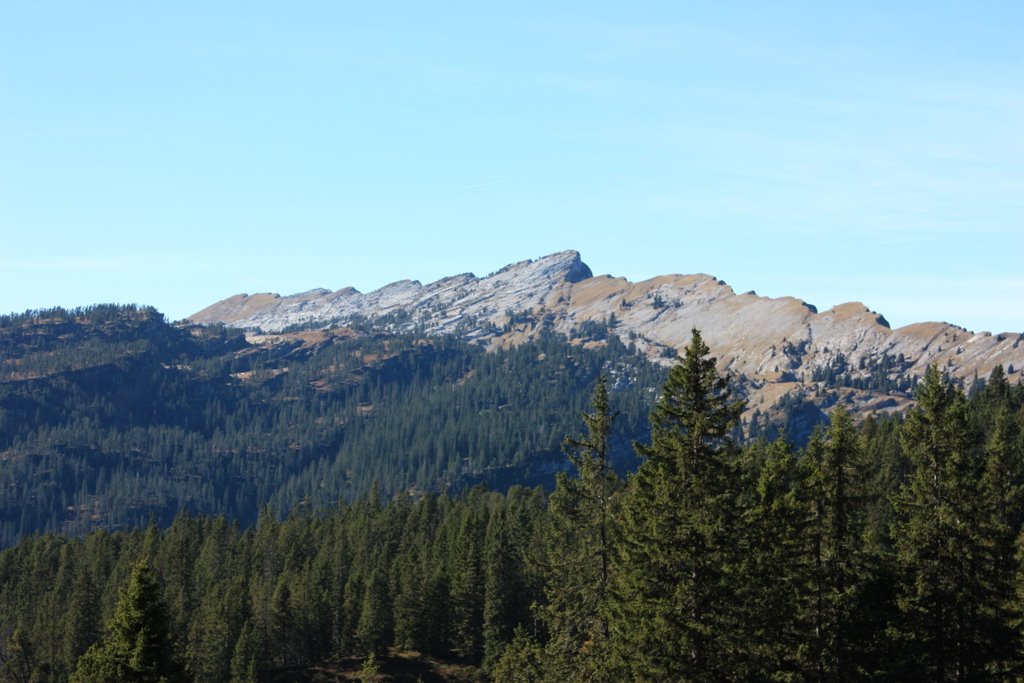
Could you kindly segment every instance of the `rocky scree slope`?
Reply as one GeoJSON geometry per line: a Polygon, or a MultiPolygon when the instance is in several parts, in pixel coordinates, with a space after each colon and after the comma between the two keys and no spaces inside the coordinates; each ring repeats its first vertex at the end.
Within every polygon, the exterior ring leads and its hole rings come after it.
{"type": "Polygon", "coordinates": [[[250,330],[254,339],[299,327],[346,326],[356,321],[371,322],[393,331],[421,330],[429,334],[454,333],[492,348],[522,342],[549,328],[583,344],[600,344],[607,334],[615,334],[650,357],[666,364],[688,342],[691,328],[699,327],[721,370],[735,375],[748,402],[748,419],[756,410],[768,415],[784,396],[796,393],[824,410],[841,401],[858,414],[901,410],[910,403],[912,381],[932,363],[968,387],[1000,364],[1015,384],[1024,365],[1024,334],[975,332],[948,323],[928,322],[891,329],[885,318],[860,303],[841,304],[823,312],[796,297],[766,298],[751,292],[736,294],[725,282],[707,274],[666,275],[635,283],[606,275],[595,277],[576,251],[565,251],[510,265],[483,278],[466,272],[425,285],[405,279],[364,295],[351,287],[335,291],[320,289],[288,296],[273,294],[236,295],[205,308],[189,318],[195,323],[221,323],[250,330]]]}

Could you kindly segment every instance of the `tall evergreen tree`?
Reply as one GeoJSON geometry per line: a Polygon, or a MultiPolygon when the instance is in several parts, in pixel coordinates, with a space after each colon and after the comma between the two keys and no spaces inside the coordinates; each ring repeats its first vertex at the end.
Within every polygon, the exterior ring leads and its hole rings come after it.
{"type": "Polygon", "coordinates": [[[295,654],[298,648],[297,637],[297,626],[298,616],[293,608],[292,589],[293,576],[288,572],[283,572],[279,575],[270,603],[271,638],[269,643],[275,653],[273,659],[281,666],[287,667],[296,664],[295,654]]]}
{"type": "Polygon", "coordinates": [[[985,449],[985,467],[982,479],[982,498],[985,522],[984,530],[990,554],[985,590],[996,591],[1006,599],[996,599],[989,604],[990,620],[989,638],[993,641],[989,671],[993,679],[1001,677],[1007,679],[1024,674],[1024,650],[1020,641],[1020,627],[1024,621],[1024,604],[1016,598],[1015,591],[1022,565],[1017,555],[1018,549],[1016,536],[1021,528],[1021,518],[1024,511],[1024,455],[1021,451],[1019,426],[1012,418],[1006,402],[997,411],[985,449]]]}
{"type": "Polygon", "coordinates": [[[503,650],[511,642],[524,610],[523,598],[525,592],[522,582],[523,574],[517,554],[518,549],[512,536],[506,510],[502,510],[491,514],[486,533],[484,551],[484,591],[482,632],[483,636],[484,669],[491,670],[500,657],[503,650]]]}
{"type": "Polygon", "coordinates": [[[92,580],[90,568],[83,563],[77,570],[63,620],[64,624],[63,658],[66,671],[74,671],[77,661],[100,636],[100,623],[99,606],[96,599],[96,590],[92,580]]]}
{"type": "Polygon", "coordinates": [[[178,683],[186,680],[169,634],[169,616],[156,575],[146,560],[142,560],[134,566],[127,589],[122,593],[105,639],[92,647],[81,657],[71,680],[75,683],[178,683]]]}
{"type": "Polygon", "coordinates": [[[262,661],[258,644],[258,637],[251,621],[246,620],[241,630],[233,650],[230,662],[231,675],[230,683],[256,683],[258,679],[258,673],[261,667],[262,661]]]}
{"type": "Polygon", "coordinates": [[[558,474],[555,490],[550,497],[546,544],[546,604],[541,613],[548,630],[547,654],[552,675],[564,681],[589,681],[608,680],[603,661],[609,643],[608,602],[614,531],[612,526],[616,493],[621,489],[621,481],[610,464],[609,439],[616,413],[611,412],[605,376],[601,376],[593,393],[592,412],[581,415],[587,430],[587,436],[566,440],[565,451],[575,470],[575,476],[558,474]]]}
{"type": "Polygon", "coordinates": [[[24,630],[19,625],[9,636],[0,648],[0,680],[16,683],[31,683],[33,679],[33,671],[36,665],[33,647],[24,630]]]}
{"type": "MultiPolygon", "coordinates": [[[[464,659],[480,662],[483,656],[483,607],[482,600],[485,590],[485,573],[483,563],[483,545],[486,517],[469,507],[464,513],[466,517],[457,536],[450,591],[452,606],[452,649],[464,659]]],[[[475,490],[471,495],[471,501],[476,495],[475,490]]]]}
{"type": "Polygon", "coordinates": [[[1002,680],[1007,656],[1002,645],[1011,641],[1003,611],[1011,587],[1002,585],[993,551],[998,530],[994,527],[983,483],[984,457],[971,431],[964,394],[944,381],[933,366],[927,372],[917,394],[917,406],[909,415],[902,434],[903,448],[913,467],[895,503],[900,517],[893,531],[901,573],[900,606],[903,616],[903,635],[913,658],[904,676],[930,681],[1002,680]]]}
{"type": "Polygon", "coordinates": [[[622,540],[616,562],[616,588],[611,627],[618,674],[641,680],[715,681],[727,679],[733,653],[739,646],[730,570],[736,561],[735,448],[731,437],[743,404],[731,400],[726,378],[719,375],[699,332],[695,328],[682,360],[673,368],[651,414],[652,438],[650,446],[637,445],[637,452],[645,459],[629,482],[624,503],[622,540]]]}
{"type": "Polygon", "coordinates": [[[367,583],[355,636],[358,645],[363,653],[380,655],[384,654],[393,639],[392,607],[386,577],[381,571],[374,571],[367,583]]]}
{"type": "Polygon", "coordinates": [[[807,668],[818,681],[861,680],[877,668],[869,645],[873,629],[865,610],[885,610],[879,605],[870,605],[870,588],[875,566],[865,536],[868,531],[868,489],[869,473],[859,436],[849,413],[840,405],[831,412],[830,425],[824,439],[815,437],[807,449],[806,462],[810,505],[807,535],[810,540],[810,593],[806,608],[806,623],[809,639],[807,668]]]}
{"type": "Polygon", "coordinates": [[[792,680],[799,669],[797,653],[804,634],[800,628],[799,611],[806,594],[807,563],[806,559],[808,508],[802,487],[803,482],[797,458],[787,440],[779,439],[769,444],[758,442],[745,449],[742,459],[743,470],[738,501],[740,524],[734,539],[739,549],[739,559],[730,570],[733,574],[735,614],[744,636],[735,649],[730,675],[735,680],[792,680]]]}
{"type": "Polygon", "coordinates": [[[229,680],[231,673],[231,661],[248,608],[243,582],[235,578],[211,587],[196,610],[191,629],[188,649],[189,669],[197,683],[204,682],[215,683],[229,680]]]}

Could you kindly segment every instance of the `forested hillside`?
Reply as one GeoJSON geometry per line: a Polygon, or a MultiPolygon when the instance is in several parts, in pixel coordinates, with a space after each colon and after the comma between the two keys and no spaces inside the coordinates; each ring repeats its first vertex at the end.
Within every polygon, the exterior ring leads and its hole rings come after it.
{"type": "Polygon", "coordinates": [[[917,389],[918,405],[903,419],[870,420],[858,427],[841,408],[803,450],[783,440],[741,446],[733,437],[740,408],[695,331],[685,355],[670,373],[650,414],[651,436],[638,446],[641,466],[624,480],[609,465],[609,448],[626,408],[604,380],[596,385],[589,408],[565,445],[573,475],[562,474],[553,493],[514,487],[506,495],[477,487],[461,494],[383,497],[375,486],[366,497],[317,514],[302,506],[283,521],[268,510],[246,531],[222,518],[179,516],[169,528],[34,537],[0,554],[0,629],[4,636],[0,666],[7,680],[139,680],[260,681],[301,679],[315,663],[321,673],[362,667],[367,681],[411,650],[481,667],[477,677],[496,681],[759,680],[1006,681],[1024,673],[1024,643],[1020,635],[1024,589],[1020,548],[1024,501],[1024,390],[997,373],[970,399],[933,369],[917,389]],[[141,632],[153,647],[130,653],[141,632]]]}
{"type": "Polygon", "coordinates": [[[511,349],[489,352],[457,338],[389,334],[376,327],[299,332],[252,345],[241,333],[216,326],[170,325],[152,308],[98,306],[74,311],[58,309],[0,317],[0,547],[8,546],[25,534],[54,530],[79,535],[99,526],[110,529],[144,527],[151,519],[164,527],[183,509],[252,524],[264,503],[284,512],[300,504],[316,509],[365,494],[375,479],[382,495],[464,489],[483,480],[502,488],[512,483],[550,480],[561,465],[560,442],[576,421],[599,374],[609,374],[624,415],[616,431],[616,452],[624,467],[632,457],[629,441],[647,434],[646,412],[665,373],[612,338],[583,347],[550,333],[511,349]]]}
{"type": "Polygon", "coordinates": [[[997,364],[1016,382],[1024,365],[1024,336],[1019,332],[973,332],[950,323],[921,322],[892,329],[882,314],[854,301],[820,311],[811,303],[792,297],[762,297],[751,291],[739,293],[717,277],[704,274],[659,276],[638,282],[606,275],[595,277],[576,251],[565,251],[509,265],[482,278],[466,272],[425,284],[405,279],[365,294],[349,288],[334,291],[319,289],[288,296],[272,294],[235,295],[190,316],[196,322],[228,324],[252,330],[280,331],[302,327],[319,329],[360,320],[387,324],[394,330],[431,334],[454,334],[494,348],[555,332],[574,340],[619,335],[655,362],[664,362],[686,345],[691,328],[701,329],[721,371],[745,379],[744,396],[748,403],[744,419],[751,423],[767,413],[774,422],[781,417],[773,405],[782,400],[801,403],[819,412],[830,410],[838,399],[859,419],[872,414],[903,412],[911,403],[913,385],[932,364],[965,386],[988,376],[997,364]],[[840,390],[821,393],[822,386],[840,390]]]}

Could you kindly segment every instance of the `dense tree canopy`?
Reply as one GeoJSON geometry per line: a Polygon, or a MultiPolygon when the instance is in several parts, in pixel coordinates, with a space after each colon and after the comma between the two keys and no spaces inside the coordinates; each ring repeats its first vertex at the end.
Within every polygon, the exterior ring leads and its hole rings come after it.
{"type": "MultiPolygon", "coordinates": [[[[636,446],[641,465],[623,481],[609,466],[609,452],[628,434],[618,427],[638,405],[625,385],[595,377],[588,403],[542,408],[572,413],[541,425],[571,423],[566,433],[585,433],[566,442],[568,471],[558,476],[554,492],[515,486],[502,493],[480,485],[451,494],[368,485],[367,494],[319,508],[298,499],[286,518],[264,506],[253,525],[181,511],[169,525],[30,536],[0,554],[0,681],[134,680],[279,681],[305,668],[331,661],[365,673],[387,671],[399,654],[412,650],[472,669],[479,678],[503,681],[628,680],[733,681],[864,681],[1014,680],[1022,674],[1024,642],[1020,635],[1024,589],[1024,436],[1024,390],[998,372],[969,397],[933,368],[919,385],[917,406],[904,418],[872,418],[859,425],[840,407],[804,449],[781,439],[741,444],[733,440],[739,408],[697,331],[654,402],[649,433],[636,446]]],[[[457,372],[460,377],[499,358],[482,356],[457,372]]],[[[502,363],[528,362],[511,354],[502,363]]]]}
{"type": "Polygon", "coordinates": [[[53,310],[0,318],[0,547],[6,547],[25,534],[47,531],[72,533],[146,525],[152,518],[165,527],[181,509],[228,517],[245,525],[254,523],[263,504],[287,511],[300,504],[320,509],[364,495],[376,479],[382,494],[468,489],[480,481],[502,490],[515,483],[552,483],[552,471],[564,467],[559,444],[572,429],[600,373],[608,373],[625,416],[618,423],[611,454],[621,469],[632,463],[628,440],[645,436],[649,394],[664,374],[613,337],[584,348],[552,334],[510,349],[491,352],[453,337],[398,336],[373,330],[316,330],[283,337],[273,344],[250,345],[240,332],[215,327],[171,326],[154,309],[102,306],[76,311],[53,310]]]}

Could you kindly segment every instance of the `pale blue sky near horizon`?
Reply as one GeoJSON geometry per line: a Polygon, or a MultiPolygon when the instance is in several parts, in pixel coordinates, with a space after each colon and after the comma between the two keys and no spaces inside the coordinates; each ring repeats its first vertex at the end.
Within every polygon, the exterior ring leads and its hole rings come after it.
{"type": "Polygon", "coordinates": [[[895,325],[941,319],[975,330],[1024,332],[1024,2],[885,2],[247,3],[0,2],[0,312],[107,302],[150,304],[177,320],[231,294],[353,286],[365,292],[406,277],[427,282],[468,270],[483,275],[516,261],[574,248],[595,272],[639,280],[667,273],[710,272],[742,292],[799,297],[823,309],[860,299],[895,325]]]}

